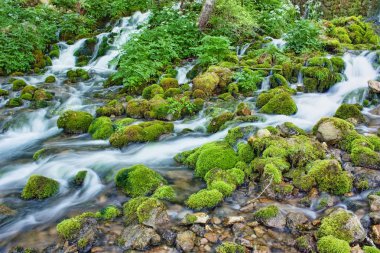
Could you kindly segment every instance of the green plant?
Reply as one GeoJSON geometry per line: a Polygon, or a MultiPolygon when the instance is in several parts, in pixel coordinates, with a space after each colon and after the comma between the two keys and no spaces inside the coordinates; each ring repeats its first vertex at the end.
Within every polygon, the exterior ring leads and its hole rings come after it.
{"type": "Polygon", "coordinates": [[[303,19],[295,22],[294,26],[290,29],[286,35],[286,42],[287,40],[286,47],[287,49],[293,51],[298,54],[310,51],[317,50],[321,50],[321,43],[319,37],[321,33],[320,29],[316,24],[309,20],[303,19]]]}
{"type": "Polygon", "coordinates": [[[216,64],[226,59],[230,53],[230,42],[228,38],[219,36],[205,36],[201,41],[201,45],[195,49],[197,53],[199,63],[204,66],[208,66],[214,64],[216,64]]]}

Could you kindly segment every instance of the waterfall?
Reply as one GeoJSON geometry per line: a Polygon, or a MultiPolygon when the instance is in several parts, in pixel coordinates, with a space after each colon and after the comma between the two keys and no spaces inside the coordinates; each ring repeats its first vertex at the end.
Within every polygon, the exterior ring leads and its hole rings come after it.
{"type": "Polygon", "coordinates": [[[59,58],[55,59],[53,59],[52,64],[52,68],[51,66],[52,71],[61,71],[65,69],[70,69],[75,67],[76,65],[76,61],[75,52],[83,46],[86,40],[87,39],[82,39],[71,45],[69,45],[64,42],[60,42],[58,46],[62,49],[61,50],[59,58]]]}

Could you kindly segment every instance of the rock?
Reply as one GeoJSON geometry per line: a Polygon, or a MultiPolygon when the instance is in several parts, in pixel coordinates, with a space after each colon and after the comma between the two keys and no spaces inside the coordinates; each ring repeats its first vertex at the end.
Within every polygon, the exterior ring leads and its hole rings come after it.
{"type": "Polygon", "coordinates": [[[261,129],[257,131],[257,134],[256,134],[258,138],[268,137],[272,135],[271,134],[269,130],[267,129],[261,129]]]}
{"type": "Polygon", "coordinates": [[[16,215],[14,214],[18,213],[14,210],[5,205],[0,203],[0,219],[4,217],[16,215]]]}
{"type": "Polygon", "coordinates": [[[380,82],[378,81],[373,80],[369,80],[368,83],[368,85],[370,89],[370,91],[377,94],[380,93],[380,82]]]}
{"type": "Polygon", "coordinates": [[[292,233],[300,232],[298,231],[302,230],[302,226],[306,224],[309,221],[307,217],[302,213],[299,213],[291,212],[287,214],[286,219],[286,223],[287,227],[292,231],[292,233]]]}
{"type": "Polygon", "coordinates": [[[208,243],[208,240],[206,238],[202,238],[200,242],[202,246],[203,245],[204,245],[208,243]]]}
{"type": "Polygon", "coordinates": [[[224,224],[227,225],[232,225],[236,223],[241,223],[245,221],[244,217],[242,216],[229,216],[231,217],[227,217],[224,221],[224,224]]]}
{"type": "Polygon", "coordinates": [[[371,224],[380,224],[380,212],[371,212],[370,214],[369,212],[369,217],[371,224]]]}
{"type": "Polygon", "coordinates": [[[183,220],[182,223],[187,224],[206,224],[208,222],[209,218],[209,217],[206,213],[200,212],[196,212],[198,213],[188,214],[186,215],[183,220]]]}
{"type": "Polygon", "coordinates": [[[195,245],[195,241],[196,237],[195,233],[189,230],[185,231],[178,233],[176,241],[178,247],[184,251],[186,252],[190,252],[194,247],[195,245]]]}
{"type": "Polygon", "coordinates": [[[318,140],[321,142],[325,142],[329,144],[335,144],[343,139],[348,133],[354,129],[354,126],[346,121],[342,119],[331,117],[329,118],[322,118],[314,127],[314,131],[318,140]]]}
{"type": "Polygon", "coordinates": [[[380,245],[380,224],[372,226],[372,230],[371,228],[372,232],[371,234],[372,236],[372,240],[373,240],[375,244],[380,245]]]}
{"type": "Polygon", "coordinates": [[[369,196],[368,197],[370,206],[370,210],[373,212],[379,212],[380,210],[380,196],[376,195],[371,195],[369,196]]]}
{"type": "Polygon", "coordinates": [[[166,244],[171,246],[174,245],[176,238],[177,234],[173,231],[169,229],[165,229],[164,231],[160,231],[160,234],[162,238],[166,243],[166,244]]]}
{"type": "Polygon", "coordinates": [[[194,232],[197,236],[203,237],[206,231],[204,227],[198,224],[193,224],[195,225],[191,226],[190,230],[194,232]]]}
{"type": "Polygon", "coordinates": [[[206,232],[208,233],[205,233],[204,237],[209,241],[213,243],[216,243],[218,240],[218,235],[216,233],[210,232],[206,232]]]}
{"type": "Polygon", "coordinates": [[[143,250],[152,245],[156,245],[161,241],[161,237],[157,234],[155,230],[144,225],[134,225],[126,227],[121,236],[121,240],[123,241],[124,246],[128,249],[130,249],[143,250]]]}
{"type": "Polygon", "coordinates": [[[149,218],[148,218],[142,222],[143,224],[154,228],[158,228],[161,225],[168,223],[169,219],[168,213],[167,212],[166,207],[164,204],[160,204],[151,208],[148,208],[146,209],[148,214],[149,218]]]}
{"type": "Polygon", "coordinates": [[[221,219],[220,219],[217,217],[212,217],[211,219],[211,223],[217,225],[221,224],[222,223],[221,219]]]}
{"type": "Polygon", "coordinates": [[[255,234],[254,233],[253,229],[249,226],[248,226],[244,223],[237,223],[232,226],[232,230],[235,238],[240,238],[253,237],[251,236],[255,234]]]}
{"type": "Polygon", "coordinates": [[[373,109],[369,111],[371,114],[375,115],[380,116],[380,106],[378,106],[373,109]]]}

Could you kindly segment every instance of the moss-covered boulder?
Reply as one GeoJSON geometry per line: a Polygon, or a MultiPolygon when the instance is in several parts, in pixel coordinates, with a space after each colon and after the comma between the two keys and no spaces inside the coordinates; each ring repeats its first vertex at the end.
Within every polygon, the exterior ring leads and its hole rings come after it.
{"type": "Polygon", "coordinates": [[[116,186],[123,190],[127,195],[134,197],[140,196],[144,196],[152,193],[160,186],[164,185],[166,182],[160,174],[149,168],[143,165],[136,165],[131,167],[122,169],[118,171],[115,177],[115,182],[116,186]]]}
{"type": "Polygon", "coordinates": [[[356,215],[344,209],[337,209],[332,212],[322,219],[321,225],[316,235],[320,238],[327,236],[333,236],[338,239],[346,241],[350,243],[363,241],[366,237],[366,233],[365,229],[361,225],[360,221],[356,215]]]}
{"type": "Polygon", "coordinates": [[[126,108],[126,112],[129,117],[136,118],[144,118],[144,116],[149,109],[150,106],[148,101],[144,99],[135,99],[128,101],[126,108]]]}
{"type": "Polygon", "coordinates": [[[217,190],[216,189],[210,190],[203,189],[205,190],[200,190],[200,191],[189,196],[189,197],[186,202],[186,204],[189,208],[193,209],[198,210],[206,208],[212,208],[218,205],[223,199],[223,194],[217,190]]]}
{"type": "Polygon", "coordinates": [[[175,191],[172,186],[164,185],[159,187],[153,192],[155,193],[151,196],[153,197],[162,200],[166,200],[170,201],[175,199],[176,195],[175,191]]]}
{"type": "Polygon", "coordinates": [[[55,76],[49,76],[45,78],[45,83],[54,83],[56,80],[55,76]]]}
{"type": "Polygon", "coordinates": [[[19,107],[23,105],[23,102],[21,98],[12,98],[10,99],[9,99],[5,105],[6,107],[11,108],[19,107]]]}
{"type": "Polygon", "coordinates": [[[144,89],[142,93],[142,97],[145,99],[150,99],[157,95],[162,94],[164,94],[164,90],[161,86],[157,84],[153,84],[145,88],[144,89]]]}
{"type": "Polygon", "coordinates": [[[284,76],[283,76],[279,74],[273,74],[270,78],[270,86],[271,88],[275,88],[279,86],[287,86],[288,84],[288,83],[284,76]]]}
{"type": "Polygon", "coordinates": [[[174,127],[173,123],[164,122],[160,121],[148,121],[150,122],[145,122],[135,125],[127,126],[120,129],[111,135],[110,139],[110,143],[112,146],[120,148],[130,143],[143,142],[156,141],[163,135],[168,134],[173,132],[174,127]]]}
{"type": "Polygon", "coordinates": [[[75,176],[73,181],[74,185],[78,186],[82,186],[86,178],[87,174],[87,170],[80,170],[82,171],[78,171],[78,172],[75,176]]]}
{"type": "Polygon", "coordinates": [[[9,95],[9,92],[7,90],[1,89],[0,90],[0,97],[4,97],[9,95]]]}
{"type": "Polygon", "coordinates": [[[38,89],[34,92],[33,99],[34,101],[39,102],[45,101],[49,101],[53,99],[53,95],[49,92],[43,89],[38,89]]]}
{"type": "Polygon", "coordinates": [[[116,100],[112,100],[104,106],[100,107],[96,110],[96,115],[99,116],[109,116],[107,117],[114,116],[120,116],[124,114],[125,113],[125,109],[122,103],[116,100]]]}
{"type": "Polygon", "coordinates": [[[218,168],[224,170],[232,169],[239,160],[239,158],[235,151],[228,143],[224,142],[212,142],[190,151],[186,151],[179,154],[175,157],[176,161],[187,165],[195,168],[195,175],[203,178],[210,169],[218,168]]]}
{"type": "Polygon", "coordinates": [[[93,120],[93,116],[90,113],[81,111],[74,111],[70,110],[65,112],[58,118],[57,124],[58,128],[62,128],[63,129],[65,133],[74,134],[87,133],[88,130],[93,120]]]}
{"type": "Polygon", "coordinates": [[[223,89],[232,81],[233,73],[229,68],[218,66],[210,66],[207,71],[207,72],[216,74],[219,78],[219,80],[218,84],[219,88],[223,89]]]}
{"type": "Polygon", "coordinates": [[[318,122],[313,128],[313,132],[316,136],[319,141],[328,143],[329,144],[336,144],[344,139],[344,137],[348,135],[354,128],[354,126],[350,123],[342,119],[337,118],[333,117],[328,117],[330,118],[323,118],[320,120],[318,122]]]}
{"type": "Polygon", "coordinates": [[[173,78],[168,78],[169,77],[165,78],[162,78],[160,81],[160,86],[165,90],[167,90],[171,88],[179,88],[179,84],[177,79],[173,78]]]}
{"type": "Polygon", "coordinates": [[[349,253],[351,252],[351,248],[348,242],[334,237],[335,236],[326,236],[319,239],[317,244],[318,252],[323,253],[349,253]]]}
{"type": "Polygon", "coordinates": [[[266,92],[264,92],[259,95],[257,99],[256,105],[260,110],[260,112],[268,114],[276,114],[291,115],[296,113],[298,109],[296,104],[292,98],[290,94],[292,94],[295,92],[293,90],[281,87],[279,87],[266,92]]]}
{"type": "Polygon", "coordinates": [[[285,227],[286,221],[285,217],[281,214],[280,210],[277,206],[273,205],[269,205],[261,208],[254,213],[254,218],[258,221],[266,226],[271,227],[277,228],[281,229],[285,227]]]}
{"type": "Polygon", "coordinates": [[[342,119],[347,120],[352,123],[361,123],[365,121],[365,119],[361,112],[362,108],[363,109],[361,105],[357,104],[342,104],[337,110],[334,116],[334,117],[342,119]]]}
{"type": "Polygon", "coordinates": [[[200,75],[193,79],[193,90],[202,90],[205,94],[209,96],[212,95],[217,87],[220,80],[219,76],[215,73],[211,72],[207,72],[205,73],[200,75]]]}
{"type": "Polygon", "coordinates": [[[89,127],[88,131],[91,135],[93,139],[107,139],[113,134],[114,130],[113,124],[110,118],[106,117],[99,117],[94,120],[89,127]]]}
{"type": "Polygon", "coordinates": [[[86,70],[82,69],[77,69],[75,70],[70,70],[66,73],[67,79],[68,77],[69,82],[73,83],[81,81],[85,81],[91,78],[90,77],[89,73],[86,70]]]}
{"type": "Polygon", "coordinates": [[[219,253],[245,253],[246,251],[244,246],[231,242],[224,242],[216,248],[216,252],[219,253]]]}
{"type": "Polygon", "coordinates": [[[32,175],[29,179],[22,192],[21,197],[25,199],[43,199],[51,197],[59,191],[59,183],[55,180],[43,176],[37,175],[32,175]]]}
{"type": "Polygon", "coordinates": [[[12,84],[12,90],[14,91],[18,91],[22,90],[26,85],[27,87],[27,83],[23,80],[21,79],[17,79],[13,81],[12,84]]]}
{"type": "Polygon", "coordinates": [[[380,169],[380,154],[372,149],[373,148],[361,145],[356,145],[354,144],[351,150],[351,159],[354,165],[359,166],[375,169],[380,169]]]}
{"type": "Polygon", "coordinates": [[[225,112],[213,118],[212,119],[207,128],[207,130],[209,133],[213,133],[218,132],[223,125],[234,118],[234,114],[230,112],[225,112]]]}

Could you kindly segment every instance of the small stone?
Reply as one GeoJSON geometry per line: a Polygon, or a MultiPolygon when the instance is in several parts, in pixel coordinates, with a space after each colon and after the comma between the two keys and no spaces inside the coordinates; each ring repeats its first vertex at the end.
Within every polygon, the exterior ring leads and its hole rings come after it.
{"type": "Polygon", "coordinates": [[[245,221],[244,217],[242,216],[229,216],[231,217],[227,217],[224,222],[225,225],[231,225],[237,223],[241,223],[245,221]]]}
{"type": "Polygon", "coordinates": [[[195,241],[196,237],[195,233],[189,230],[185,231],[178,233],[176,241],[177,244],[182,250],[186,252],[190,252],[194,247],[195,245],[195,241]]]}
{"type": "Polygon", "coordinates": [[[209,241],[213,243],[216,243],[218,240],[218,235],[216,233],[208,232],[209,233],[205,233],[204,237],[209,241]]]}
{"type": "Polygon", "coordinates": [[[371,195],[369,196],[368,197],[370,206],[370,210],[373,212],[377,212],[380,211],[380,196],[376,195],[371,195]]]}
{"type": "Polygon", "coordinates": [[[202,246],[203,245],[204,245],[208,243],[208,240],[206,238],[202,238],[200,242],[202,246]]]}
{"type": "Polygon", "coordinates": [[[144,250],[147,247],[151,245],[157,245],[160,241],[161,240],[160,236],[156,233],[154,229],[148,227],[143,225],[134,225],[126,227],[121,236],[121,238],[124,242],[124,246],[128,249],[144,250]]]}
{"type": "Polygon", "coordinates": [[[286,222],[287,226],[292,232],[293,233],[300,232],[298,231],[302,230],[302,226],[308,222],[308,218],[302,213],[299,213],[291,212],[287,214],[286,218],[286,222]]]}
{"type": "Polygon", "coordinates": [[[355,245],[355,246],[351,248],[351,253],[364,253],[364,252],[360,247],[360,245],[355,245]]]}
{"type": "Polygon", "coordinates": [[[263,237],[265,233],[265,231],[261,228],[263,227],[258,226],[254,228],[254,230],[255,234],[259,237],[263,237]]]}
{"type": "Polygon", "coordinates": [[[204,249],[208,252],[211,252],[212,250],[212,249],[209,245],[205,245],[204,249]]]}
{"type": "Polygon", "coordinates": [[[217,217],[212,217],[211,219],[211,223],[214,224],[218,225],[222,223],[221,219],[220,219],[217,217]]]}

